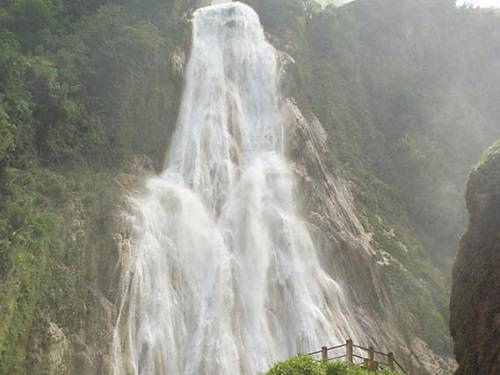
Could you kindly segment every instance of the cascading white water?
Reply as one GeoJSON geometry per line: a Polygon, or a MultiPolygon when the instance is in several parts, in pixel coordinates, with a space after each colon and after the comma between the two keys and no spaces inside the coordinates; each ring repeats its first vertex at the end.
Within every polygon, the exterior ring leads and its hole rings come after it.
{"type": "Polygon", "coordinates": [[[194,13],[193,43],[178,126],[170,151],[168,167],[162,174],[147,180],[145,193],[133,199],[134,211],[132,217],[135,237],[128,264],[124,269],[122,299],[114,335],[113,352],[113,371],[115,375],[132,374],[214,374],[221,375],[254,374],[266,370],[273,361],[357,335],[346,319],[348,307],[341,288],[320,266],[313,242],[298,212],[292,176],[283,153],[283,123],[280,105],[275,51],[266,41],[257,14],[249,7],[240,3],[229,3],[202,8],[194,13]]]}

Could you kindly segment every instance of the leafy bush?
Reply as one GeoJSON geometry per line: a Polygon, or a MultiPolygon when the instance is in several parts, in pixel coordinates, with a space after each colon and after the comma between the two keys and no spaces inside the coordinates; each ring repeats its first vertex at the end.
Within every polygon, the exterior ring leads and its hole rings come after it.
{"type": "Polygon", "coordinates": [[[348,369],[348,365],[342,362],[331,362],[333,363],[328,363],[325,367],[325,374],[328,375],[342,375],[347,374],[348,369]]]}
{"type": "Polygon", "coordinates": [[[299,355],[288,360],[277,364],[270,370],[267,373],[267,375],[326,375],[323,367],[320,363],[309,356],[299,355]]]}
{"type": "MultiPolygon", "coordinates": [[[[300,355],[279,363],[278,363],[267,372],[266,375],[369,375],[374,373],[360,367],[353,365],[349,365],[343,362],[330,362],[324,363],[316,360],[309,356],[300,355]]],[[[377,373],[383,375],[397,375],[400,373],[388,370],[383,370],[377,373]]]]}
{"type": "MultiPolygon", "coordinates": [[[[341,362],[330,362],[324,365],[325,371],[325,375],[369,375],[374,373],[367,370],[357,366],[351,365],[341,362]]],[[[377,374],[382,375],[395,375],[400,374],[393,371],[387,370],[377,371],[377,374]]]]}

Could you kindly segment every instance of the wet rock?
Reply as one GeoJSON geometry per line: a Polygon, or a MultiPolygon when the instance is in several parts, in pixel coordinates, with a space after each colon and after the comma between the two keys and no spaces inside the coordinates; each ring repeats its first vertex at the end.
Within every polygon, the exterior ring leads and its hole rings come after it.
{"type": "Polygon", "coordinates": [[[453,282],[451,302],[451,320],[450,325],[455,344],[455,354],[459,364],[458,375],[487,375],[500,374],[500,211],[500,141],[485,153],[482,161],[471,174],[468,185],[466,199],[470,217],[468,229],[462,239],[453,272],[453,282]]]}

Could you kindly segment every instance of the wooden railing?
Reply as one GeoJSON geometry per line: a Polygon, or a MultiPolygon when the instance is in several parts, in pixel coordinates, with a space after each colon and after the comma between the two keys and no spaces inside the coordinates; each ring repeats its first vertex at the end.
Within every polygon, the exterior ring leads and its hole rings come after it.
{"type": "Polygon", "coordinates": [[[396,370],[406,374],[405,371],[395,358],[393,352],[385,353],[377,351],[372,347],[366,348],[353,344],[353,340],[347,340],[346,343],[331,347],[322,347],[322,350],[306,354],[312,356],[316,356],[320,355],[322,361],[329,361],[345,359],[346,362],[358,365],[372,371],[376,371],[384,369],[396,370]]]}

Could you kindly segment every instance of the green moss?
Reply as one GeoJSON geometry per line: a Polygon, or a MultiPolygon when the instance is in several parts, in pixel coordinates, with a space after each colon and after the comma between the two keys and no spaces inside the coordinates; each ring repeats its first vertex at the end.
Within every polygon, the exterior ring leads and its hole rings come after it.
{"type": "Polygon", "coordinates": [[[475,168],[477,170],[487,167],[490,161],[496,157],[500,156],[500,140],[499,140],[492,145],[484,152],[475,168]]]}

